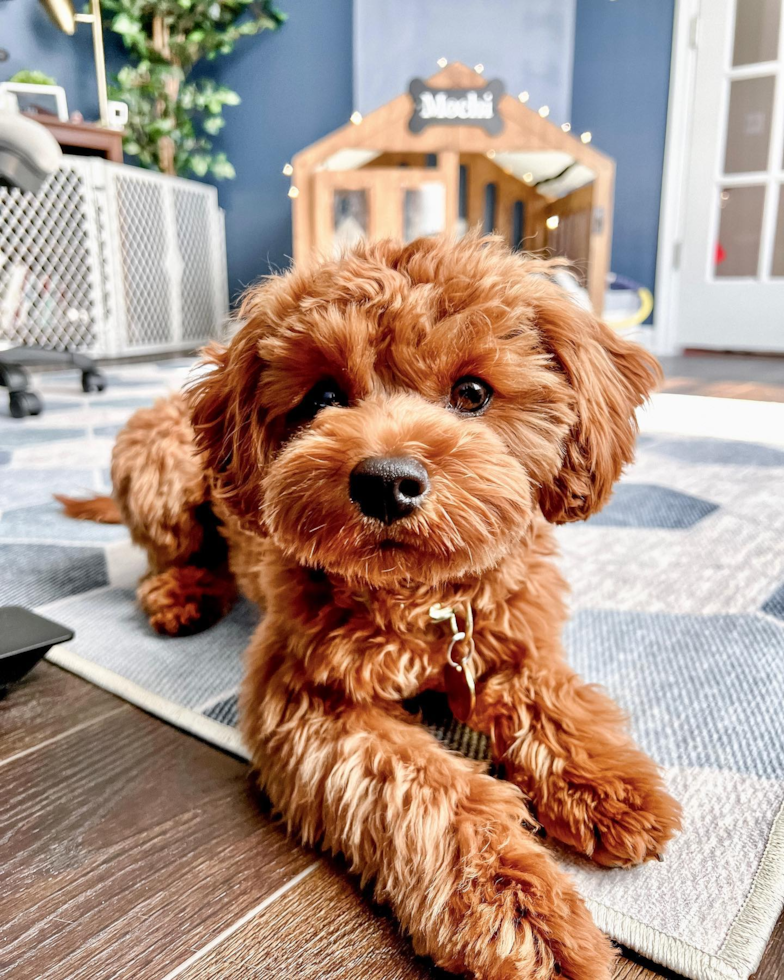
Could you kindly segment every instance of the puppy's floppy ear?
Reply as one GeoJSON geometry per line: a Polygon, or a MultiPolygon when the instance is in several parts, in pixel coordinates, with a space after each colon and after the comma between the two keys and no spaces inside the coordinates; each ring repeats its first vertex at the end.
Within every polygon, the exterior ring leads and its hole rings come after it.
{"type": "Polygon", "coordinates": [[[188,390],[187,397],[198,449],[202,454],[206,468],[212,472],[214,490],[236,514],[258,522],[261,499],[260,486],[266,449],[264,438],[264,414],[258,403],[258,392],[264,365],[258,351],[258,329],[252,320],[242,328],[227,347],[211,344],[201,352],[208,369],[188,390]]]}
{"type": "Polygon", "coordinates": [[[634,412],[661,381],[661,369],[655,358],[636,343],[628,342],[564,294],[549,298],[539,307],[537,320],[544,342],[572,388],[577,421],[566,440],[562,467],[551,483],[542,487],[539,499],[542,512],[548,520],[556,524],[585,519],[606,503],[624,465],[632,461],[638,428],[634,412]]]}

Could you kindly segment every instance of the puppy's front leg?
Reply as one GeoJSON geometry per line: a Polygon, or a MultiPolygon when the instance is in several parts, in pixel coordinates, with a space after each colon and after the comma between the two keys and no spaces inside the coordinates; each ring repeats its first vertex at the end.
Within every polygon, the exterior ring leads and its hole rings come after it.
{"type": "Polygon", "coordinates": [[[599,689],[582,681],[561,658],[560,650],[553,650],[551,657],[524,662],[518,669],[502,671],[490,679],[481,695],[477,714],[478,726],[492,735],[495,759],[503,764],[508,777],[525,791],[536,804],[538,819],[550,834],[606,866],[636,864],[660,855],[669,839],[680,826],[680,805],[666,793],[657,765],[634,744],[627,731],[624,715],[615,703],[599,689]]]}
{"type": "Polygon", "coordinates": [[[324,693],[300,685],[297,665],[274,655],[275,644],[264,640],[264,630],[251,651],[251,670],[244,687],[244,736],[259,770],[261,784],[293,829],[312,845],[320,841],[333,852],[342,852],[364,880],[375,879],[377,898],[390,904],[405,929],[411,934],[416,952],[431,956],[439,966],[487,980],[547,980],[559,973],[573,980],[608,980],[613,956],[610,945],[594,924],[570,881],[520,822],[526,811],[518,789],[488,776],[476,765],[447,751],[413,719],[397,706],[332,704],[324,693]]]}

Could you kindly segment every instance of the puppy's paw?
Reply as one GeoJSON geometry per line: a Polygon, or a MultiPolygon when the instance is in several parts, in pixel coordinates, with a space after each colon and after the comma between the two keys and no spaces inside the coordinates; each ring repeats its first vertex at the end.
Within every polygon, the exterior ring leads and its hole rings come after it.
{"type": "Polygon", "coordinates": [[[679,804],[662,789],[637,800],[618,800],[610,798],[599,800],[593,808],[593,823],[595,846],[590,856],[597,863],[608,866],[619,866],[639,864],[652,859],[662,859],[667,844],[681,826],[681,809],[679,804]]]}
{"type": "Polygon", "coordinates": [[[450,916],[453,938],[448,939],[448,955],[438,957],[439,965],[455,972],[467,972],[478,980],[609,980],[616,954],[608,939],[598,929],[572,883],[545,852],[528,844],[519,848],[513,839],[508,839],[494,854],[492,846],[483,851],[481,869],[458,889],[451,903],[450,916]]]}
{"type": "Polygon", "coordinates": [[[606,937],[598,930],[582,902],[575,894],[551,896],[549,901],[523,894],[508,884],[505,893],[494,900],[476,907],[470,920],[465,922],[464,939],[473,946],[476,953],[471,973],[477,980],[587,980],[609,980],[616,954],[606,937]]]}
{"type": "Polygon", "coordinates": [[[653,764],[645,757],[646,765],[633,775],[625,777],[619,775],[596,782],[589,786],[562,786],[539,811],[539,818],[549,834],[581,852],[597,863],[606,866],[625,866],[636,865],[652,859],[661,859],[667,843],[681,827],[681,807],[665,790],[653,764]]]}
{"type": "Polygon", "coordinates": [[[172,567],[162,573],[148,577],[139,586],[137,594],[141,607],[148,616],[150,624],[155,631],[161,634],[176,637],[188,636],[203,631],[218,622],[230,609],[235,597],[233,583],[205,569],[192,566],[172,567]]]}

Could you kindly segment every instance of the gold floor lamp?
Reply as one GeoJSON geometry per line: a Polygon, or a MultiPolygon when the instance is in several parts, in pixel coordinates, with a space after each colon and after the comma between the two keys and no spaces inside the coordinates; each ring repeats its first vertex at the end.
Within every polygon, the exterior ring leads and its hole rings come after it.
{"type": "Polygon", "coordinates": [[[70,36],[75,33],[77,23],[88,23],[92,25],[93,43],[100,118],[100,124],[107,127],[109,123],[108,100],[100,5],[99,0],[90,0],[91,13],[75,13],[72,0],[40,0],[56,27],[70,36]]]}

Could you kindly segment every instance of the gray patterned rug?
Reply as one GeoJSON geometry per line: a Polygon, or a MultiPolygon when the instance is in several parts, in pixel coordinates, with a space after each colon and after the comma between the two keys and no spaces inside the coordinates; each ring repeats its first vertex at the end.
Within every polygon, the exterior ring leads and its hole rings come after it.
{"type": "MultiPolygon", "coordinates": [[[[563,565],[573,589],[573,614],[566,637],[572,663],[587,679],[603,684],[630,713],[636,738],[665,768],[670,789],[685,805],[685,831],[668,849],[666,862],[632,870],[602,870],[564,856],[600,926],[619,942],[694,980],[744,980],[755,969],[782,905],[784,887],[784,406],[662,395],[644,419],[638,458],[605,510],[587,523],[558,529],[563,565]]],[[[181,385],[191,362],[167,361],[110,370],[108,390],[101,396],[78,395],[76,374],[49,375],[39,384],[48,407],[40,418],[12,420],[0,403],[0,603],[30,605],[75,629],[75,641],[51,652],[50,659],[195,734],[238,754],[244,754],[235,728],[242,653],[258,613],[245,603],[209,632],[180,640],[153,636],[134,602],[134,585],[144,566],[123,528],[66,521],[50,498],[53,492],[76,494],[106,489],[112,439],[132,410],[181,385]]],[[[484,740],[446,720],[436,704],[426,719],[441,736],[470,755],[482,755],[484,740]]]]}

